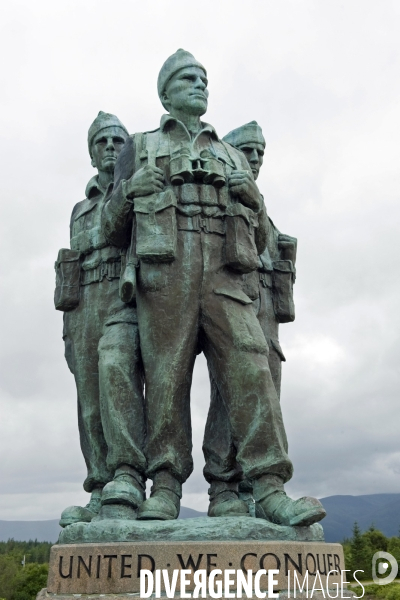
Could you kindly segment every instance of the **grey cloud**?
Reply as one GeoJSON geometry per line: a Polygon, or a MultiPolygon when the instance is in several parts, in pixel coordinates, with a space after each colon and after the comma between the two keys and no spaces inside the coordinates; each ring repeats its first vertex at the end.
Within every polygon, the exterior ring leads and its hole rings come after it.
{"type": "MultiPolygon", "coordinates": [[[[397,258],[399,254],[400,174],[398,159],[400,85],[398,79],[400,14],[393,2],[360,0],[342,4],[291,0],[282,5],[253,0],[245,6],[239,0],[202,3],[202,24],[196,22],[198,13],[182,0],[167,1],[154,6],[120,0],[111,20],[108,2],[70,2],[61,8],[46,0],[33,4],[25,0],[5,8],[0,41],[4,65],[1,120],[0,247],[1,257],[0,432],[0,518],[55,518],[67,504],[85,501],[81,486],[85,471],[77,437],[75,385],[63,358],[62,315],[53,310],[54,264],[58,249],[68,245],[70,213],[75,203],[82,199],[86,183],[93,174],[86,147],[87,128],[100,109],[116,113],[131,132],[156,128],[162,111],[156,92],[156,74],[166,56],[181,46],[193,52],[208,67],[210,95],[207,119],[221,134],[255,118],[263,128],[267,142],[264,166],[259,181],[270,215],[281,230],[299,238],[296,292],[296,322],[281,327],[281,344],[287,356],[283,374],[282,406],[296,475],[287,488],[293,495],[400,492],[399,402],[399,288],[397,258]]],[[[194,472],[184,488],[185,497],[199,510],[207,508],[207,486],[202,476],[203,459],[201,445],[209,397],[208,376],[204,357],[198,358],[192,396],[194,472]]]]}

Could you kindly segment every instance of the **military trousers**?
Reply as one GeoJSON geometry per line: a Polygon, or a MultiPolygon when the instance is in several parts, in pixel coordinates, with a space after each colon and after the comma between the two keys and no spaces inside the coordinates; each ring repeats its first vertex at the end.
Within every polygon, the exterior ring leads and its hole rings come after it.
{"type": "Polygon", "coordinates": [[[144,436],[143,376],[141,365],[138,328],[133,311],[119,300],[119,279],[104,280],[82,286],[79,307],[64,315],[64,330],[65,354],[68,365],[75,378],[78,400],[78,422],[81,448],[87,467],[87,476],[84,483],[84,490],[90,492],[112,480],[116,469],[122,464],[127,464],[144,474],[146,463],[143,452],[144,436]],[[110,309],[117,306],[117,310],[110,317],[110,309]]]}
{"type": "MultiPolygon", "coordinates": [[[[205,479],[210,483],[213,481],[236,482],[243,480],[243,473],[240,465],[236,459],[236,448],[234,444],[227,412],[214,379],[210,373],[210,386],[211,390],[210,403],[203,443],[203,450],[205,461],[205,466],[203,471],[205,479]]],[[[260,284],[259,291],[259,297],[253,304],[255,311],[266,341],[269,347],[268,362],[274,386],[279,399],[281,388],[281,363],[284,358],[278,339],[278,330],[279,324],[276,319],[273,307],[271,288],[260,284]]],[[[251,488],[248,480],[245,484],[246,489],[251,488]]]]}
{"type": "Polygon", "coordinates": [[[287,442],[278,398],[272,379],[268,363],[268,347],[250,299],[243,291],[243,276],[224,267],[224,236],[220,234],[179,230],[176,257],[172,263],[156,264],[141,262],[137,280],[137,307],[140,337],[146,384],[147,430],[146,453],[148,464],[148,476],[152,478],[157,471],[167,469],[183,483],[193,469],[190,408],[190,392],[194,363],[199,344],[207,359],[209,369],[216,383],[227,413],[237,460],[245,476],[252,479],[267,473],[278,473],[288,480],[292,473],[292,465],[287,454],[287,442]]]}

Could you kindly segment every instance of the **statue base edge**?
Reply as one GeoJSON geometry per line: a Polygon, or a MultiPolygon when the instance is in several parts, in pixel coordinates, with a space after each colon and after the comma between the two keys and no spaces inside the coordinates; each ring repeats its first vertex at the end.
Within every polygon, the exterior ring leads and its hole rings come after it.
{"type": "Polygon", "coordinates": [[[324,541],[323,527],[318,523],[307,527],[294,527],[277,525],[264,519],[247,517],[200,517],[196,518],[165,521],[145,521],[114,519],[95,520],[89,523],[75,523],[65,528],[60,534],[58,543],[62,544],[155,541],[240,541],[256,540],[263,541],[271,540],[290,541],[324,541]]]}

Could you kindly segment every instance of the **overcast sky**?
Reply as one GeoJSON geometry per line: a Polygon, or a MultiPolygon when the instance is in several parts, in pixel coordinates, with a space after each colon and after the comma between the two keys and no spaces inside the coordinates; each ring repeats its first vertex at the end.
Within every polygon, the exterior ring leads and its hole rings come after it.
{"type": "MultiPolygon", "coordinates": [[[[53,309],[54,263],[59,248],[69,246],[69,217],[74,204],[83,198],[87,181],[94,174],[86,146],[87,129],[99,110],[116,113],[131,133],[156,128],[163,110],[156,92],[157,73],[165,59],[179,47],[189,50],[207,67],[209,79],[209,110],[205,118],[222,134],[255,118],[263,128],[267,143],[265,159],[259,182],[269,213],[281,231],[299,238],[296,288],[296,322],[281,326],[281,343],[288,362],[283,367],[282,406],[295,473],[287,489],[294,496],[400,492],[399,292],[400,220],[400,2],[387,0],[203,0],[198,3],[178,0],[15,1],[2,4],[0,27],[1,58],[1,226],[0,519],[55,519],[67,505],[88,502],[81,486],[86,472],[78,441],[75,385],[63,357],[62,314],[53,309]]],[[[197,361],[192,396],[195,471],[184,487],[183,504],[199,510],[207,509],[207,485],[202,477],[201,441],[210,394],[204,357],[197,361]]]]}

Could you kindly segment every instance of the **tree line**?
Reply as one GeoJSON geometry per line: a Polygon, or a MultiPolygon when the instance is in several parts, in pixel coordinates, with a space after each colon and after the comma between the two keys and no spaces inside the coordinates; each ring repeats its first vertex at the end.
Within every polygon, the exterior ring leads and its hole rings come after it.
{"type": "MultiPolygon", "coordinates": [[[[11,539],[6,542],[0,542],[0,600],[35,600],[37,593],[47,585],[48,565],[52,543],[35,541],[22,542],[11,539]]],[[[346,568],[352,573],[357,570],[362,571],[357,573],[357,578],[361,581],[367,581],[372,579],[372,556],[379,551],[386,551],[393,555],[400,565],[400,536],[388,538],[372,525],[367,531],[362,532],[356,522],[350,539],[346,539],[342,542],[344,551],[346,568]]],[[[366,593],[371,598],[377,598],[385,600],[400,600],[400,583],[394,583],[385,586],[371,585],[366,586],[366,593]]]]}
{"type": "Polygon", "coordinates": [[[374,554],[379,551],[390,552],[400,565],[400,535],[388,538],[372,524],[368,530],[362,533],[357,523],[355,523],[353,529],[351,538],[345,539],[342,543],[344,551],[346,569],[350,569],[351,573],[357,570],[362,570],[357,575],[357,579],[362,580],[372,580],[372,559],[374,554]]]}
{"type": "Polygon", "coordinates": [[[0,542],[0,600],[35,600],[37,593],[47,585],[48,566],[50,549],[53,544],[49,542],[39,542],[36,540],[31,540],[27,542],[22,542],[11,539],[6,542],[0,542]]]}

